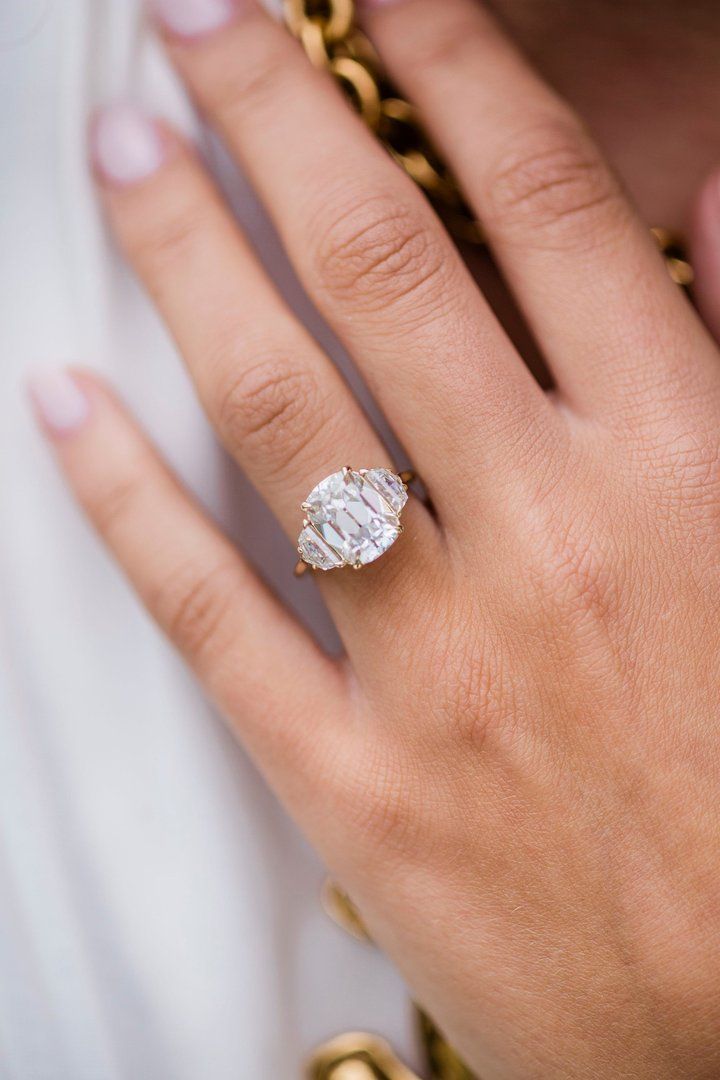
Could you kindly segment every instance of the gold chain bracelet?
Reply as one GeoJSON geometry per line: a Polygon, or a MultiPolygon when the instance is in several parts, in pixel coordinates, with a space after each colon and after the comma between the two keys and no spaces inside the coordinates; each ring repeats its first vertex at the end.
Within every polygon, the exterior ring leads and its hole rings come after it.
{"type": "MultiPolygon", "coordinates": [[[[422,129],[415,107],[397,94],[384,74],[376,50],[357,24],[355,14],[355,0],[283,0],[284,18],[289,30],[300,42],[313,65],[332,74],[356,110],[385,146],[395,160],[425,193],[452,235],[459,240],[474,244],[484,243],[482,229],[466,202],[455,179],[440,158],[422,129]]],[[[687,287],[693,282],[693,270],[686,258],[681,240],[667,229],[653,228],[651,232],[664,258],[672,280],[680,286],[687,287]]]]}

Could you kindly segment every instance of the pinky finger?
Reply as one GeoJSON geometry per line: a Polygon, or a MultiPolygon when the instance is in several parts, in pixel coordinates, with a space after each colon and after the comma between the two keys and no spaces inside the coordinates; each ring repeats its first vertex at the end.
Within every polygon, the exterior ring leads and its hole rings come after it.
{"type": "Polygon", "coordinates": [[[694,295],[702,317],[718,342],[720,342],[720,169],[705,182],[694,206],[691,233],[691,259],[695,273],[694,295]]]}
{"type": "Polygon", "coordinates": [[[331,716],[339,715],[342,680],[338,667],[327,658],[257,578],[238,553],[198,509],[112,394],[90,374],[60,371],[31,380],[30,393],[40,425],[54,447],[60,465],[76,497],[154,618],[189,662],[276,787],[293,800],[287,786],[318,766],[315,758],[331,728],[331,716]],[[305,718],[313,716],[312,734],[305,718]]]}

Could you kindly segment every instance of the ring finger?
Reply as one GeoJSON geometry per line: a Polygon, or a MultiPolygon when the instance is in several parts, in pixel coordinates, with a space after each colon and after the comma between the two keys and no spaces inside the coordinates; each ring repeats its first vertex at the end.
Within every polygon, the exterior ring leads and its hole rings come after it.
{"type": "MultiPolygon", "coordinates": [[[[103,112],[94,126],[93,148],[105,201],[116,234],[167,323],[187,363],[204,406],[226,445],[268,502],[291,538],[298,536],[301,514],[298,506],[316,482],[346,463],[359,467],[390,464],[387,453],[335,368],[284,305],[236,228],[230,214],[197,160],[174,134],[123,106],[103,112]]],[[[412,499],[406,510],[411,533],[392,551],[394,565],[403,566],[411,546],[432,555],[435,528],[425,509],[412,499]],[[422,535],[423,543],[412,545],[413,535],[422,535]]],[[[366,579],[362,591],[362,612],[332,603],[341,633],[348,633],[372,616],[371,590],[366,579]]],[[[339,592],[360,594],[351,574],[331,573],[331,579],[345,581],[339,592]]]]}

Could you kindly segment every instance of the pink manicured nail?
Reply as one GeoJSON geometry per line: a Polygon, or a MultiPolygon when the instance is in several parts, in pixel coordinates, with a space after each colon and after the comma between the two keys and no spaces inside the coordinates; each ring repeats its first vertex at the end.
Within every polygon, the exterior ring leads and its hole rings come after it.
{"type": "Polygon", "coordinates": [[[151,5],[157,16],[172,33],[185,37],[193,37],[205,35],[218,29],[230,21],[236,13],[242,0],[151,0],[151,5]]]}
{"type": "Polygon", "coordinates": [[[137,109],[129,105],[119,104],[104,109],[95,116],[91,129],[91,144],[93,160],[103,177],[114,184],[129,185],[145,179],[159,168],[164,158],[164,148],[160,134],[154,122],[137,109]]]}
{"type": "Polygon", "coordinates": [[[78,381],[68,372],[63,369],[37,373],[29,379],[28,388],[32,403],[44,428],[52,435],[57,437],[71,434],[80,428],[90,415],[90,406],[88,398],[78,381]]]}

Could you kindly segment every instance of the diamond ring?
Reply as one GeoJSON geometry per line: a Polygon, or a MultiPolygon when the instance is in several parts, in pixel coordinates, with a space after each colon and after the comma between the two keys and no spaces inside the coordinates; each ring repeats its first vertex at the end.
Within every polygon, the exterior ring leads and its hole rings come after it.
{"type": "Polygon", "coordinates": [[[413,473],[397,474],[386,468],[356,469],[348,466],[330,475],[317,484],[301,507],[306,515],[298,541],[298,551],[301,557],[295,569],[296,574],[303,574],[307,568],[326,570],[347,566],[358,569],[380,557],[394,542],[403,530],[400,514],[408,499],[407,484],[413,480],[413,473]]]}

